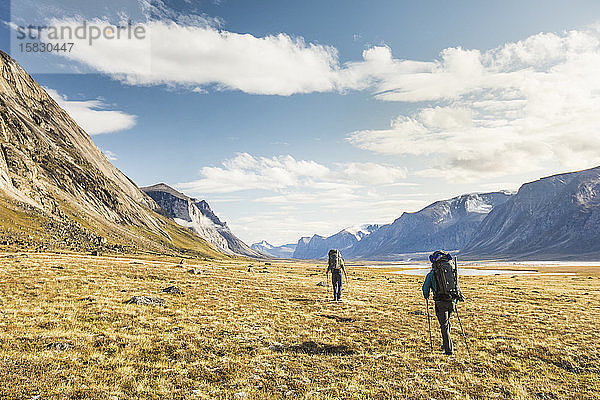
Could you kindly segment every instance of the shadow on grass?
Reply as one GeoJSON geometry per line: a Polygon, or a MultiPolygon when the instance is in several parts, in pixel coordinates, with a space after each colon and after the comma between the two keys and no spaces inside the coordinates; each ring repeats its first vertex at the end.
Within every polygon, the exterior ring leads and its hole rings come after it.
{"type": "Polygon", "coordinates": [[[347,317],[343,317],[335,315],[320,314],[319,316],[329,319],[332,319],[338,322],[345,322],[343,323],[355,322],[356,320],[355,318],[347,317]]]}
{"type": "Polygon", "coordinates": [[[351,355],[356,352],[345,345],[332,345],[314,342],[315,341],[306,341],[298,345],[283,346],[273,349],[276,352],[282,352],[299,353],[313,355],[351,355]]]}

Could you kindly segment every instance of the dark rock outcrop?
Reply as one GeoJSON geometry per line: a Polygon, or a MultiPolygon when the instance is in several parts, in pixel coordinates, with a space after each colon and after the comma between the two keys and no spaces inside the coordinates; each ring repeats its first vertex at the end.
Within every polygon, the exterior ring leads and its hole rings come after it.
{"type": "Polygon", "coordinates": [[[141,188],[148,195],[160,206],[162,214],[194,232],[207,241],[220,251],[229,254],[234,254],[260,258],[265,256],[252,249],[234,235],[225,222],[222,222],[211,209],[206,201],[189,197],[167,185],[162,183],[151,186],[141,188]]]}

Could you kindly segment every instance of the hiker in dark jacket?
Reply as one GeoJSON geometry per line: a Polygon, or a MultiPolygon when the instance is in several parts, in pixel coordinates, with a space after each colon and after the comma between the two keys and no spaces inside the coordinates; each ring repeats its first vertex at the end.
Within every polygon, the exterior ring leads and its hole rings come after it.
{"type": "Polygon", "coordinates": [[[328,273],[331,272],[332,277],[333,293],[334,301],[341,301],[342,283],[342,271],[347,278],[343,260],[340,253],[338,249],[331,249],[328,254],[328,267],[326,271],[326,276],[328,279],[328,273]]]}
{"type": "Polygon", "coordinates": [[[451,258],[450,254],[440,251],[436,251],[429,257],[432,264],[432,269],[426,276],[425,280],[422,286],[423,295],[425,299],[429,298],[430,291],[433,291],[433,298],[435,302],[435,312],[440,325],[441,333],[443,341],[443,349],[446,355],[453,355],[453,344],[450,335],[451,326],[450,323],[450,317],[454,310],[454,304],[455,300],[447,293],[442,293],[442,290],[437,290],[439,286],[436,281],[436,275],[434,269],[436,263],[448,262],[451,258]]]}

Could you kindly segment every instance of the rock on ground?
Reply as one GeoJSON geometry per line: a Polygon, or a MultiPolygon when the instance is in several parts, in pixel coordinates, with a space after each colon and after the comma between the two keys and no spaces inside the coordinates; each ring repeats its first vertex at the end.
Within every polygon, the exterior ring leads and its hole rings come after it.
{"type": "Polygon", "coordinates": [[[165,288],[164,289],[163,287],[162,292],[172,294],[178,294],[182,295],[184,294],[182,290],[176,286],[170,286],[165,288]]]}
{"type": "Polygon", "coordinates": [[[69,343],[61,342],[53,342],[55,343],[50,343],[45,347],[48,349],[52,350],[63,351],[68,350],[68,349],[73,346],[69,343]]]}
{"type": "Polygon", "coordinates": [[[165,301],[163,299],[154,297],[144,296],[133,296],[132,298],[126,301],[125,300],[125,304],[133,304],[154,305],[161,305],[161,306],[165,305],[165,301]]]}

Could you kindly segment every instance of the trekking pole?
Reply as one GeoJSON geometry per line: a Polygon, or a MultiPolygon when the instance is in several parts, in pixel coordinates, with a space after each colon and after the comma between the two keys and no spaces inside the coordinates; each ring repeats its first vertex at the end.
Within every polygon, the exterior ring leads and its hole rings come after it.
{"type": "Polygon", "coordinates": [[[463,338],[464,342],[466,346],[470,361],[472,358],[466,337],[461,321],[458,311],[458,309],[455,304],[455,309],[461,331],[463,338]]]}
{"type": "Polygon", "coordinates": [[[425,298],[426,302],[427,312],[427,316],[429,332],[430,344],[430,350],[433,352],[432,336],[431,331],[430,317],[429,310],[428,302],[428,298],[425,298]]]}
{"type": "Polygon", "coordinates": [[[342,270],[346,279],[346,283],[348,288],[349,288],[349,280],[347,274],[344,267],[343,269],[342,269],[342,270]]]}

